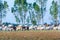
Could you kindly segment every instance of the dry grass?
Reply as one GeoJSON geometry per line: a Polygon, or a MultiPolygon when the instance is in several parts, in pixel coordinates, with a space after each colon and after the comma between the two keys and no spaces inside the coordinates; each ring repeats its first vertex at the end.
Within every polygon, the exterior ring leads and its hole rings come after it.
{"type": "Polygon", "coordinates": [[[55,30],[53,31],[16,31],[8,32],[4,31],[6,32],[2,31],[0,33],[0,40],[60,40],[60,32],[55,30]]]}

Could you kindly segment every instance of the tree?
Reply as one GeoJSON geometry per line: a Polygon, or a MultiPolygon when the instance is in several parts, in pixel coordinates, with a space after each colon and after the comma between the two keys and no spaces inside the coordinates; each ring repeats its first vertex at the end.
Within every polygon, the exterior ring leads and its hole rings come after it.
{"type": "Polygon", "coordinates": [[[8,5],[6,1],[5,0],[3,4],[2,1],[3,0],[0,0],[0,26],[2,23],[2,18],[5,17],[6,13],[6,9],[8,8],[8,5]]]}
{"type": "Polygon", "coordinates": [[[37,2],[33,3],[33,7],[36,13],[36,17],[39,25],[40,21],[39,23],[41,17],[40,8],[38,4],[35,3],[37,2]]]}
{"type": "Polygon", "coordinates": [[[32,3],[28,4],[28,5],[29,17],[31,19],[28,21],[34,25],[36,25],[36,18],[33,8],[34,10],[33,4],[32,3]],[[34,24],[34,22],[35,22],[35,23],[34,24]]]}
{"type": "Polygon", "coordinates": [[[15,13],[16,10],[15,10],[12,6],[11,11],[14,15],[16,19],[17,24],[21,22],[20,21],[16,14],[15,13]]]}
{"type": "Polygon", "coordinates": [[[54,0],[52,2],[52,6],[50,8],[50,13],[53,17],[55,21],[54,20],[55,24],[57,24],[57,20],[58,8],[57,2],[54,2],[54,0]]]}
{"type": "Polygon", "coordinates": [[[45,10],[46,12],[46,4],[47,0],[36,0],[40,5],[41,16],[42,20],[42,26],[43,24],[43,20],[44,22],[43,18],[44,14],[43,16],[44,12],[45,10]]]}
{"type": "MultiPolygon", "coordinates": [[[[29,3],[28,6],[29,18],[27,17],[28,20],[30,18],[28,25],[30,22],[32,25],[32,15],[33,9],[32,11],[33,7],[33,4],[31,3],[29,3]]],[[[26,20],[27,22],[29,21],[27,20],[26,20]]]]}
{"type": "Polygon", "coordinates": [[[15,14],[16,16],[17,14],[17,18],[21,21],[22,21],[22,24],[25,24],[25,21],[27,9],[27,4],[26,0],[15,0],[14,3],[14,7],[13,7],[15,11],[14,10],[15,14]],[[16,12],[17,12],[17,13],[16,14],[16,12]]]}
{"type": "Polygon", "coordinates": [[[34,18],[36,17],[34,13],[34,11],[32,11],[32,16],[31,23],[34,25],[38,24],[37,23],[36,19],[34,18]]]}
{"type": "Polygon", "coordinates": [[[26,20],[27,22],[28,27],[29,26],[29,22],[30,20],[29,15],[26,20]]]}

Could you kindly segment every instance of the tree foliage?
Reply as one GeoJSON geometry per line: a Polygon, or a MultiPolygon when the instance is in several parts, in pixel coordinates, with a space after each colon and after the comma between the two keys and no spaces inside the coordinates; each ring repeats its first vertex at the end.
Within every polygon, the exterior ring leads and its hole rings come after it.
{"type": "Polygon", "coordinates": [[[52,2],[52,6],[50,8],[50,13],[53,17],[55,20],[56,25],[57,23],[57,19],[58,11],[58,7],[57,2],[54,2],[54,0],[52,2]]]}
{"type": "Polygon", "coordinates": [[[2,18],[5,17],[6,13],[6,9],[8,8],[8,5],[6,1],[5,0],[3,4],[2,1],[3,0],[0,0],[0,24],[2,24],[2,18]]]}
{"type": "Polygon", "coordinates": [[[40,12],[40,8],[39,7],[36,3],[36,2],[33,4],[33,9],[34,7],[35,11],[40,12]]]}
{"type": "MultiPolygon", "coordinates": [[[[15,13],[15,15],[19,15],[17,16],[18,20],[22,21],[22,23],[25,21],[27,9],[27,4],[26,0],[15,0],[14,3],[14,8],[13,6],[11,10],[13,10],[11,11],[15,13]],[[16,12],[17,12],[17,13],[16,14],[16,12]],[[24,14],[24,12],[25,12],[25,13],[24,14]],[[19,18],[19,16],[20,16],[20,17],[19,18]]],[[[16,18],[16,17],[15,16],[15,18],[16,18]]]]}
{"type": "Polygon", "coordinates": [[[52,6],[50,8],[50,14],[55,18],[53,19],[57,19],[58,9],[58,7],[57,2],[52,1],[52,6]]]}
{"type": "Polygon", "coordinates": [[[6,1],[4,1],[4,9],[8,8],[8,5],[6,1]]]}

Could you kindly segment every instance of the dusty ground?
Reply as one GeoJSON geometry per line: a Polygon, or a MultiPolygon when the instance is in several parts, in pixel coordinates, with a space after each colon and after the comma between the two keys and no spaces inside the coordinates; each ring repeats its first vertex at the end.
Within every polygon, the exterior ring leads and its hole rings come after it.
{"type": "Polygon", "coordinates": [[[60,31],[53,30],[55,31],[14,31],[10,32],[4,31],[0,31],[0,40],[60,40],[60,31]]]}

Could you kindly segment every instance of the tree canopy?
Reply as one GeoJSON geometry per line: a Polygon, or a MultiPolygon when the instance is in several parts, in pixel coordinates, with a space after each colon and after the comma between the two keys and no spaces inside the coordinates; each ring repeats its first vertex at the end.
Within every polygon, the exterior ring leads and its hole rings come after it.
{"type": "Polygon", "coordinates": [[[58,7],[57,2],[56,2],[53,0],[52,2],[52,6],[50,8],[50,13],[54,18],[57,22],[58,11],[58,7]]]}

